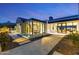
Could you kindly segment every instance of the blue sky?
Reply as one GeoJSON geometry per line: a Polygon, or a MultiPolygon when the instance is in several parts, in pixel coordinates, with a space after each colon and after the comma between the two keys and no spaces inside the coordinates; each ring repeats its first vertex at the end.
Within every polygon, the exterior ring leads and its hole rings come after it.
{"type": "Polygon", "coordinates": [[[9,3],[11,4],[0,4],[0,22],[8,22],[6,21],[16,22],[17,17],[31,18],[35,18],[39,19],[44,20],[48,19],[49,16],[52,16],[54,18],[60,18],[61,17],[74,15],[78,14],[78,4],[76,3],[68,3],[70,4],[66,3],[62,3],[64,4],[60,3],[55,4],[57,3],[46,3],[48,4],[44,3],[38,3],[40,4],[36,3],[28,3],[24,4],[23,2],[23,4],[19,3],[20,4],[16,3],[18,4],[13,4],[9,3]]]}

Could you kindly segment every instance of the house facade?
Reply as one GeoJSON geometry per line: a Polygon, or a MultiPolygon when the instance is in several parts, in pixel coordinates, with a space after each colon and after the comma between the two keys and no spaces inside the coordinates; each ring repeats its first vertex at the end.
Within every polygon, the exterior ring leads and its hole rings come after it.
{"type": "Polygon", "coordinates": [[[19,17],[16,22],[17,23],[16,26],[16,31],[19,33],[27,35],[34,35],[41,34],[46,32],[46,28],[45,30],[46,26],[44,25],[46,25],[45,21],[40,20],[32,18],[31,19],[27,19],[19,17]]]}
{"type": "Polygon", "coordinates": [[[74,33],[79,32],[79,15],[75,15],[71,16],[65,17],[54,19],[51,17],[50,16],[48,21],[43,21],[38,19],[30,18],[32,19],[27,19],[19,17],[16,22],[17,23],[16,26],[16,32],[23,34],[31,35],[35,35],[39,34],[48,33],[48,32],[52,33],[56,32],[57,33],[66,33],[64,34],[73,32],[74,33]]]}
{"type": "Polygon", "coordinates": [[[49,18],[48,25],[48,30],[51,32],[63,33],[67,34],[65,33],[69,33],[73,32],[74,33],[79,32],[79,15],[75,15],[71,16],[65,17],[55,19],[51,18],[49,18]]]}

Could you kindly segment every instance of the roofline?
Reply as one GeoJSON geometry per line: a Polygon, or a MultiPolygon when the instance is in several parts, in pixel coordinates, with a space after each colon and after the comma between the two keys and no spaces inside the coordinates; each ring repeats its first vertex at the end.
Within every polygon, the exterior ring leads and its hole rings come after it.
{"type": "Polygon", "coordinates": [[[30,18],[30,20],[33,20],[42,22],[46,22],[47,21],[37,19],[33,18],[30,18]]]}
{"type": "Polygon", "coordinates": [[[79,20],[79,19],[74,19],[70,20],[64,20],[60,21],[48,22],[49,23],[54,23],[61,22],[70,21],[79,20]]]}
{"type": "Polygon", "coordinates": [[[22,19],[19,21],[25,22],[28,21],[33,21],[31,20],[39,21],[45,23],[46,21],[41,20],[33,18],[28,19],[20,17],[18,17],[16,23],[18,23],[19,20],[18,19],[22,19]],[[23,20],[24,20],[25,21],[23,21],[23,20]]]}
{"type": "Polygon", "coordinates": [[[52,20],[56,20],[58,21],[48,21],[48,23],[53,23],[58,22],[69,21],[75,20],[79,20],[79,15],[72,15],[73,16],[69,16],[60,18],[57,18],[52,20]],[[76,18],[68,19],[64,19],[66,18],[71,17],[75,17],[76,16],[76,18]],[[59,19],[63,19],[64,20],[58,20],[59,19]]]}

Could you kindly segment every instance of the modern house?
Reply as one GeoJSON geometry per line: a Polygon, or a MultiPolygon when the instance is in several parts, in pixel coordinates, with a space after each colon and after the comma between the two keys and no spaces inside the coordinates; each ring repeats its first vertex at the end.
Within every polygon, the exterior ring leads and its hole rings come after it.
{"type": "Polygon", "coordinates": [[[18,17],[16,22],[17,24],[16,25],[16,29],[17,33],[19,33],[27,35],[34,35],[41,34],[46,32],[46,25],[45,27],[46,23],[47,22],[33,18],[29,19],[27,19],[19,17],[18,17]]]}
{"type": "Polygon", "coordinates": [[[18,18],[16,22],[17,24],[16,25],[16,29],[17,33],[25,34],[30,35],[35,35],[44,33],[48,33],[48,32],[52,33],[56,32],[57,33],[66,33],[64,34],[72,32],[74,33],[79,32],[79,15],[74,15],[72,16],[65,17],[54,19],[52,18],[54,17],[49,17],[49,20],[47,21],[45,21],[37,19],[31,18],[32,19],[27,19],[19,17],[18,18]]]}

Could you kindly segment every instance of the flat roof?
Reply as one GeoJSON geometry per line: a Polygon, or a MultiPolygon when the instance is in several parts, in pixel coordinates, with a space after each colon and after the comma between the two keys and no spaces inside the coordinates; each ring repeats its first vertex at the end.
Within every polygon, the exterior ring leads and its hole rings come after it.
{"type": "Polygon", "coordinates": [[[75,20],[79,20],[79,15],[73,15],[71,16],[70,16],[59,18],[48,20],[48,23],[53,23],[58,22],[69,21],[75,20]]]}

